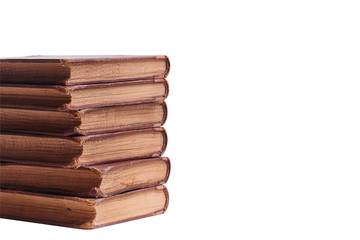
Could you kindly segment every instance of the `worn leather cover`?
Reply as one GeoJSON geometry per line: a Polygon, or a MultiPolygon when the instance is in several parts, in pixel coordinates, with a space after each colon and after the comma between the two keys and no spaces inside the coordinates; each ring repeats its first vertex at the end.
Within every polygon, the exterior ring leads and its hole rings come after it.
{"type": "MultiPolygon", "coordinates": [[[[144,124],[140,126],[130,127],[126,128],[122,127],[112,129],[109,131],[97,130],[99,131],[92,131],[89,133],[80,129],[81,121],[82,116],[87,112],[95,111],[99,108],[90,108],[78,110],[60,110],[67,112],[72,115],[72,122],[71,120],[72,126],[69,125],[66,131],[61,132],[43,131],[37,131],[29,128],[28,130],[23,130],[9,129],[3,126],[4,121],[0,121],[0,132],[28,133],[31,134],[42,134],[52,136],[72,136],[83,135],[81,136],[89,135],[100,134],[112,132],[126,131],[133,130],[149,128],[155,128],[160,127],[166,122],[167,116],[167,107],[166,103],[159,100],[163,108],[164,114],[162,121],[160,123],[156,123],[144,124]]],[[[31,108],[24,108],[27,109],[31,109],[43,111],[58,111],[51,108],[41,107],[35,107],[31,108]]],[[[3,108],[11,108],[13,109],[20,108],[21,110],[20,106],[0,106],[0,111],[2,107],[3,108]]],[[[46,127],[50,123],[42,122],[38,122],[46,127]]],[[[112,108],[110,107],[102,107],[105,108],[112,108]]],[[[157,101],[153,103],[158,103],[157,101]]]]}
{"type": "MultiPolygon", "coordinates": [[[[7,186],[0,182],[1,189],[35,192],[44,193],[54,193],[64,195],[70,195],[84,197],[96,197],[94,198],[103,197],[107,197],[124,192],[137,189],[147,188],[163,184],[167,182],[170,174],[171,166],[170,159],[167,157],[158,157],[154,158],[141,159],[124,161],[105,164],[101,164],[92,166],[88,166],[80,167],[76,169],[72,169],[73,174],[77,174],[80,170],[84,169],[88,169],[95,172],[101,176],[103,174],[112,170],[115,170],[125,166],[138,164],[144,162],[159,161],[163,161],[167,163],[168,169],[167,173],[165,177],[162,181],[154,183],[149,183],[141,185],[131,186],[108,193],[104,193],[97,186],[93,186],[89,192],[76,193],[76,194],[69,192],[52,189],[39,189],[29,188],[22,186],[7,186]]],[[[10,165],[15,166],[24,165],[31,166],[33,165],[25,163],[23,164],[16,163],[4,161],[0,163],[0,167],[10,165]]],[[[49,168],[56,168],[56,167],[43,164],[37,164],[36,166],[44,167],[49,168]]]]}
{"type": "Polygon", "coordinates": [[[45,85],[14,84],[0,84],[0,91],[2,86],[6,87],[17,88],[27,88],[31,91],[32,88],[37,89],[53,89],[58,91],[69,95],[69,101],[60,102],[55,106],[48,106],[45,102],[43,106],[37,105],[32,105],[25,95],[23,98],[23,103],[19,104],[13,103],[15,101],[8,97],[0,96],[1,101],[0,102],[1,106],[6,107],[14,107],[25,108],[42,109],[49,110],[51,109],[59,111],[64,111],[77,110],[89,108],[95,108],[109,106],[114,106],[145,103],[155,102],[159,102],[163,101],[168,97],[169,91],[169,85],[165,78],[160,78],[158,79],[144,79],[126,82],[103,83],[97,84],[74,85],[72,86],[45,85]],[[115,101],[109,104],[90,104],[84,105],[80,107],[75,107],[71,105],[71,93],[77,90],[86,89],[107,88],[120,86],[137,85],[149,83],[164,83],[166,91],[164,95],[159,97],[151,98],[145,98],[141,100],[135,101],[115,101]]]}
{"type": "MultiPolygon", "coordinates": [[[[168,75],[170,68],[170,62],[168,57],[163,55],[144,56],[122,55],[102,55],[84,56],[78,55],[80,56],[34,56],[11,58],[0,58],[0,78],[2,83],[25,84],[42,84],[65,85],[73,85],[78,83],[69,82],[71,74],[71,68],[69,65],[72,63],[85,63],[108,62],[115,62],[120,64],[123,62],[130,62],[134,60],[159,59],[163,59],[166,63],[166,70],[164,73],[157,75],[151,75],[141,78],[148,79],[164,78],[168,75]]],[[[135,80],[140,78],[133,78],[130,76],[125,78],[121,78],[114,80],[108,80],[104,78],[95,82],[83,80],[80,84],[105,82],[128,81],[135,80]]]]}
{"type": "MultiPolygon", "coordinates": [[[[160,151],[154,153],[146,156],[133,157],[131,158],[117,159],[106,161],[108,163],[133,159],[138,159],[147,158],[158,157],[162,156],[166,149],[168,139],[166,130],[162,127],[151,128],[145,129],[124,131],[111,133],[98,134],[94,135],[82,136],[62,137],[58,137],[52,136],[50,137],[67,139],[73,141],[83,144],[85,141],[98,138],[99,139],[109,136],[113,136],[131,133],[136,132],[147,132],[157,131],[162,133],[163,139],[163,145],[160,151]]],[[[34,165],[39,165],[60,167],[69,168],[77,168],[85,166],[91,166],[103,163],[104,162],[90,163],[79,162],[78,159],[81,155],[77,156],[74,156],[71,161],[67,165],[62,164],[47,162],[40,162],[27,160],[15,159],[2,158],[1,161],[8,162],[23,164],[34,165]]],[[[27,134],[23,133],[9,132],[3,132],[3,134],[35,136],[36,135],[27,134]]],[[[42,135],[37,135],[35,137],[43,138],[47,138],[50,136],[42,135]]]]}
{"type": "MultiPolygon", "coordinates": [[[[151,213],[119,221],[109,222],[100,225],[96,225],[92,222],[86,222],[82,224],[75,224],[72,222],[57,222],[55,217],[53,221],[46,221],[39,219],[32,218],[32,219],[21,217],[23,216],[9,216],[5,215],[1,210],[0,213],[0,217],[3,218],[18,220],[27,221],[38,223],[48,224],[61,226],[68,227],[84,229],[92,229],[106,226],[119,223],[138,219],[161,214],[165,213],[168,207],[169,201],[169,194],[167,188],[163,185],[158,185],[158,186],[136,190],[130,191],[123,193],[104,198],[90,198],[76,197],[35,193],[19,191],[7,190],[1,189],[0,192],[9,193],[13,193],[26,196],[39,196],[51,199],[52,198],[63,200],[69,200],[70,201],[68,206],[71,210],[72,207],[70,203],[71,201],[78,202],[88,205],[92,205],[96,207],[96,205],[104,201],[108,201],[114,199],[125,197],[133,194],[150,190],[158,190],[163,191],[166,197],[166,202],[164,206],[161,210],[151,213]]],[[[25,210],[30,211],[37,211],[37,208],[41,209],[43,207],[38,205],[34,205],[25,210]]],[[[57,214],[67,214],[62,212],[57,214]]],[[[0,203],[1,205],[1,198],[0,203]]]]}

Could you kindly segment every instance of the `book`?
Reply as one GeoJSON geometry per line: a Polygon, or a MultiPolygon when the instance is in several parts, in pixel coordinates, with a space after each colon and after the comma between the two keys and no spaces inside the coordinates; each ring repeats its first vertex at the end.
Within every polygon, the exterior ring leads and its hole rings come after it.
{"type": "Polygon", "coordinates": [[[162,101],[168,96],[168,82],[164,79],[157,79],[155,80],[141,80],[126,82],[99,84],[94,84],[70,86],[46,85],[1,84],[0,85],[0,101],[2,106],[21,106],[22,108],[29,107],[29,108],[40,107],[52,108],[58,110],[74,110],[106,106],[135,104],[137,103],[158,102],[162,101]]]}
{"type": "Polygon", "coordinates": [[[168,192],[165,186],[159,186],[132,191],[103,198],[85,198],[43,194],[17,191],[5,190],[0,190],[0,217],[4,218],[28,221],[40,223],[64,226],[85,229],[91,229],[122,222],[165,213],[169,201],[168,192]]]}
{"type": "Polygon", "coordinates": [[[105,197],[131,190],[155,186],[163,184],[168,180],[170,169],[170,162],[168,158],[163,157],[154,158],[131,160],[78,168],[74,169],[70,168],[62,168],[45,166],[29,165],[2,162],[0,169],[0,185],[2,189],[18,190],[35,192],[60,194],[76,196],[95,197],[105,197]]]}
{"type": "Polygon", "coordinates": [[[155,127],[159,127],[165,122],[167,114],[166,104],[164,102],[160,103],[153,103],[118,106],[84,109],[80,110],[60,111],[55,111],[47,109],[28,109],[0,107],[0,127],[2,131],[15,131],[46,134],[61,135],[69,136],[70,135],[85,135],[119,131],[124,130],[137,129],[155,127]]]}
{"type": "Polygon", "coordinates": [[[30,164],[44,164],[57,166],[77,168],[77,167],[124,160],[145,158],[161,156],[165,150],[167,143],[167,136],[164,128],[148,128],[150,129],[134,130],[117,132],[85,136],[61,137],[2,132],[0,140],[1,149],[0,156],[3,161],[7,161],[30,164]]]}
{"type": "Polygon", "coordinates": [[[20,84],[71,85],[88,84],[106,82],[129,81],[139,79],[146,79],[165,78],[168,74],[170,66],[169,59],[165,56],[119,56],[112,55],[108,56],[33,56],[14,58],[4,58],[0,59],[0,78],[2,83],[20,84]]]}

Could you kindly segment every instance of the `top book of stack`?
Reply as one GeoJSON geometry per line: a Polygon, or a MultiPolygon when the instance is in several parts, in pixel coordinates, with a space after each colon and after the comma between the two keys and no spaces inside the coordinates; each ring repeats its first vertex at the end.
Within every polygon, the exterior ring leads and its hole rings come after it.
{"type": "Polygon", "coordinates": [[[65,85],[63,86],[103,83],[121,82],[134,80],[159,79],[165,78],[168,74],[170,66],[169,59],[165,56],[132,56],[120,55],[118,56],[34,56],[15,58],[0,59],[0,75],[1,83],[10,84],[25,84],[48,85],[65,85]]]}

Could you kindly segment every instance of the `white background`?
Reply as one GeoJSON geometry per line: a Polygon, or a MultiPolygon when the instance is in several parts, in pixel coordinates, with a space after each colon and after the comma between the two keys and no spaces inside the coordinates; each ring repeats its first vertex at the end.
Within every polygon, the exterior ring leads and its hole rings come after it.
{"type": "Polygon", "coordinates": [[[168,100],[169,116],[166,126],[169,136],[169,143],[166,155],[172,159],[172,171],[168,185],[170,193],[170,204],[167,214],[89,231],[0,219],[1,239],[108,239],[207,239],[211,238],[238,239],[360,239],[360,175],[359,170],[360,116],[359,112],[360,62],[360,1],[306,1],[117,1],[0,1],[0,57],[8,57],[41,54],[165,54],[170,57],[172,68],[168,78],[171,88],[168,100]]]}

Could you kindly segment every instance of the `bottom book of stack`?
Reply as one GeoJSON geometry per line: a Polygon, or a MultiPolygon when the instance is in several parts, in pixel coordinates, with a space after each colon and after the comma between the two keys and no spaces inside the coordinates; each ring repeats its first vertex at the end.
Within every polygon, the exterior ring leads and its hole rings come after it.
{"type": "Polygon", "coordinates": [[[167,189],[163,184],[167,181],[170,171],[170,160],[164,157],[146,159],[125,161],[94,166],[82,167],[75,169],[26,165],[14,163],[1,163],[0,174],[1,180],[0,203],[0,217],[5,218],[86,229],[90,229],[141,218],[164,213],[167,209],[169,198],[167,189]]]}
{"type": "Polygon", "coordinates": [[[104,198],[86,198],[24,192],[8,190],[1,190],[0,194],[1,202],[1,217],[5,218],[29,221],[41,223],[57,225],[77,228],[90,229],[127,221],[150,216],[165,213],[168,203],[168,193],[165,186],[159,184],[159,186],[130,191],[125,193],[119,194],[104,198]]]}

